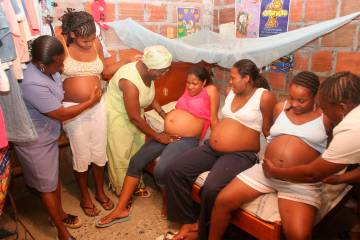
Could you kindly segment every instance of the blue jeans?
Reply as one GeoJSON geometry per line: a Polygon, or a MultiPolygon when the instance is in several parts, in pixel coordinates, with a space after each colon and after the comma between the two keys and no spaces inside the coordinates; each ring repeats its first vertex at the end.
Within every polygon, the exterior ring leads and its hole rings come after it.
{"type": "Polygon", "coordinates": [[[163,186],[164,178],[165,173],[168,167],[172,165],[179,156],[189,150],[199,145],[199,139],[194,137],[190,138],[185,137],[166,145],[158,142],[152,139],[144,144],[140,149],[130,160],[128,170],[126,175],[139,178],[147,164],[154,160],[160,156],[160,160],[156,165],[154,172],[154,176],[156,181],[159,186],[163,186]]]}

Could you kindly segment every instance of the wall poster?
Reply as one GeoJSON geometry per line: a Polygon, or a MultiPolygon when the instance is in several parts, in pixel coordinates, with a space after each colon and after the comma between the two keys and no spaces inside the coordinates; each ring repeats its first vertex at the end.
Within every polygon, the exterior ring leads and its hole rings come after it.
{"type": "Polygon", "coordinates": [[[236,22],[235,20],[236,28],[236,37],[243,38],[254,38],[259,37],[260,10],[260,6],[261,0],[236,0],[235,5],[235,16],[236,22]]]}
{"type": "MultiPolygon", "coordinates": [[[[259,36],[264,37],[274,35],[288,31],[288,27],[290,8],[290,0],[261,0],[260,15],[259,36]]],[[[285,73],[289,71],[293,66],[293,54],[288,55],[284,56],[270,64],[267,68],[269,71],[276,72],[281,72],[285,73]]]]}
{"type": "Polygon", "coordinates": [[[177,10],[177,34],[178,38],[181,38],[189,35],[200,30],[200,10],[199,8],[189,7],[178,7],[177,10]]]}
{"type": "Polygon", "coordinates": [[[262,0],[261,3],[259,33],[259,37],[264,37],[277,34],[284,32],[287,32],[288,28],[290,2],[291,0],[262,0]]]}

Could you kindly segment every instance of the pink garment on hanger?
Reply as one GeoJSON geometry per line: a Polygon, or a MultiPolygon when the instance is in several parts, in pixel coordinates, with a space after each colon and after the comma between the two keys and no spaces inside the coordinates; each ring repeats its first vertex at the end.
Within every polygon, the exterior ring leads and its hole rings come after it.
{"type": "Polygon", "coordinates": [[[200,93],[195,96],[191,96],[188,92],[189,91],[185,90],[184,94],[179,98],[176,105],[176,109],[179,109],[184,110],[199,118],[205,119],[204,123],[204,127],[200,138],[201,141],[203,139],[210,125],[211,117],[211,105],[210,98],[205,88],[200,93]]]}
{"type": "Polygon", "coordinates": [[[106,5],[105,0],[94,0],[91,4],[92,15],[93,15],[94,20],[102,29],[106,30],[110,29],[108,25],[104,23],[106,19],[105,13],[106,11],[106,5]]]}
{"type": "Polygon", "coordinates": [[[26,10],[27,14],[27,18],[31,32],[32,36],[36,36],[40,34],[40,25],[37,16],[38,16],[37,14],[33,0],[24,0],[26,10]]]}
{"type": "Polygon", "coordinates": [[[35,38],[31,35],[31,33],[28,21],[26,17],[25,11],[25,7],[22,2],[21,0],[16,0],[23,16],[23,21],[22,19],[21,23],[23,26],[24,31],[25,39],[26,42],[31,40],[35,38]]]}
{"type": "Polygon", "coordinates": [[[1,106],[0,108],[0,149],[5,147],[8,146],[7,136],[6,131],[6,127],[5,122],[3,116],[1,106]]]}

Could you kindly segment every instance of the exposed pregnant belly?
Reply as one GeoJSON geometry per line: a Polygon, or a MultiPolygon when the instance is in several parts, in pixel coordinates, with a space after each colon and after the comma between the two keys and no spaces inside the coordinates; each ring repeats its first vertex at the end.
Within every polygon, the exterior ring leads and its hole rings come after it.
{"type": "Polygon", "coordinates": [[[65,90],[64,97],[64,101],[81,103],[89,99],[90,96],[93,90],[96,86],[100,88],[101,88],[101,86],[100,79],[96,76],[86,76],[82,77],[74,77],[65,79],[63,84],[64,92],[65,90]]]}
{"type": "Polygon", "coordinates": [[[167,114],[164,123],[164,128],[166,133],[183,137],[191,137],[200,136],[202,132],[204,124],[204,120],[196,117],[190,113],[186,111],[178,109],[174,109],[174,110],[168,113],[167,114]]]}
{"type": "Polygon", "coordinates": [[[243,125],[239,122],[229,118],[225,118],[220,121],[212,131],[209,141],[210,146],[215,150],[221,152],[251,151],[258,152],[260,148],[259,136],[258,132],[243,125]]]}
{"type": "Polygon", "coordinates": [[[312,161],[321,154],[319,153],[304,142],[299,138],[294,136],[288,135],[280,135],[272,140],[267,146],[265,153],[265,158],[271,161],[275,166],[285,168],[299,165],[306,164],[312,161]]]}

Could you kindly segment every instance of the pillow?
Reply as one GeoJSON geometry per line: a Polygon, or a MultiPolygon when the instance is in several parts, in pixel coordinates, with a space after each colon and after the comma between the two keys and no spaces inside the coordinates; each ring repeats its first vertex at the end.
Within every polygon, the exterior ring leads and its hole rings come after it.
{"type": "MultiPolygon", "coordinates": [[[[153,109],[154,110],[147,111],[144,113],[145,117],[146,120],[150,127],[159,133],[164,131],[164,119],[153,109]]],[[[172,101],[174,102],[171,102],[162,106],[162,108],[165,112],[169,112],[175,108],[177,101],[172,101]]]]}

